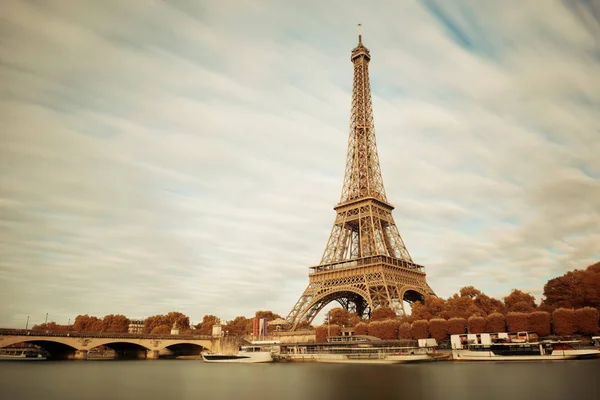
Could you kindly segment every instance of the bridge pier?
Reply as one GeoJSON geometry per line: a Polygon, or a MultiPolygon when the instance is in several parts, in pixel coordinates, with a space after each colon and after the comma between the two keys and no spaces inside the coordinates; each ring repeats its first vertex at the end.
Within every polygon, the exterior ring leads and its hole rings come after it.
{"type": "Polygon", "coordinates": [[[159,351],[157,350],[147,350],[146,357],[146,359],[151,360],[159,359],[159,351]]]}
{"type": "Polygon", "coordinates": [[[88,350],[76,350],[73,358],[75,360],[87,360],[88,354],[88,350]]]}

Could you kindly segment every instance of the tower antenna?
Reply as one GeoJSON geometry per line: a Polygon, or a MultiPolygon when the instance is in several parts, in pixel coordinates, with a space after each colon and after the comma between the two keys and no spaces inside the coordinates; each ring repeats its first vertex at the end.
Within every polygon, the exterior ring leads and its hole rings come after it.
{"type": "Polygon", "coordinates": [[[359,44],[362,44],[362,25],[360,24],[358,24],[358,32],[359,44]]]}

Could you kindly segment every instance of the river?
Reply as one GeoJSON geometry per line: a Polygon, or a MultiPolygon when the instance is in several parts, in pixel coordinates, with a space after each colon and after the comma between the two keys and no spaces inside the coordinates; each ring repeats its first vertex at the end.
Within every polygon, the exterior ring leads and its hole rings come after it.
{"type": "Polygon", "coordinates": [[[384,365],[361,365],[282,363],[243,365],[207,364],[200,361],[169,360],[141,361],[80,361],[0,362],[0,399],[9,400],[47,399],[52,400],[121,400],[153,399],[170,400],[186,399],[287,400],[412,399],[508,400],[512,399],[575,400],[600,399],[600,359],[593,360],[527,363],[467,363],[439,362],[419,364],[384,365]]]}

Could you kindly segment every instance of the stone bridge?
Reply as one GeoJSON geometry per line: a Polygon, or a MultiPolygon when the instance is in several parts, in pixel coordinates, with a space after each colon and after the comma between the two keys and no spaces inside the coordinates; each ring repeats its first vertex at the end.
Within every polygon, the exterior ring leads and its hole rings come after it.
{"type": "Polygon", "coordinates": [[[113,333],[61,332],[39,331],[16,329],[0,329],[0,348],[23,342],[32,344],[42,347],[50,354],[49,359],[70,359],[83,360],[87,359],[88,351],[99,346],[105,346],[115,351],[115,358],[157,359],[161,350],[167,349],[176,354],[184,355],[197,354],[206,349],[215,352],[223,351],[221,344],[222,338],[202,335],[165,335],[113,333]]]}

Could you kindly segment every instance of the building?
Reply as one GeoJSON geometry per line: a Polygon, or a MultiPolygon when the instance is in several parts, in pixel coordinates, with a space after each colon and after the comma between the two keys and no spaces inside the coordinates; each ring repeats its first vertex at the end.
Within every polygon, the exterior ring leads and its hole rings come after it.
{"type": "Polygon", "coordinates": [[[143,319],[131,319],[128,328],[128,333],[135,334],[139,334],[143,333],[144,328],[145,324],[145,320],[143,319]]]}

